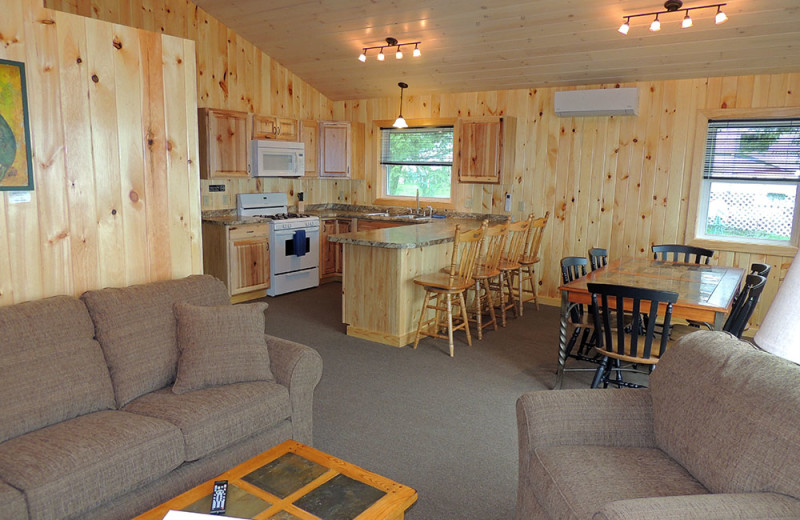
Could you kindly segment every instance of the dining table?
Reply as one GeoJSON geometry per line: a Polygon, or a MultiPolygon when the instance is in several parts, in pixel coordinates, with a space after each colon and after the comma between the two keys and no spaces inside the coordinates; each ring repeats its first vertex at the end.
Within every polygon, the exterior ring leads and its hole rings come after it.
{"type": "MultiPolygon", "coordinates": [[[[639,257],[625,257],[610,262],[605,266],[560,287],[561,297],[561,307],[557,377],[554,389],[561,388],[565,371],[595,371],[595,368],[566,368],[568,338],[567,333],[570,312],[575,306],[591,304],[592,296],[587,287],[587,283],[601,283],[653,289],[678,293],[678,300],[673,306],[672,317],[708,324],[715,330],[721,330],[746,272],[741,268],[714,265],[665,261],[639,257]]],[[[658,314],[663,315],[664,311],[660,309],[658,314]]]]}

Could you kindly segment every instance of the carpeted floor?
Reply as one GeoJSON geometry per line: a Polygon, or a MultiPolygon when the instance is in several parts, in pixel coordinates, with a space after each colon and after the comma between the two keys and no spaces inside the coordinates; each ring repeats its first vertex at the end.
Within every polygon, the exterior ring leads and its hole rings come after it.
{"type": "MultiPolygon", "coordinates": [[[[314,418],[314,447],[417,489],[419,498],[406,515],[408,520],[459,519],[507,519],[513,516],[517,476],[517,443],[515,401],[522,392],[551,389],[555,379],[559,308],[542,305],[539,311],[528,303],[523,318],[510,320],[506,328],[486,333],[482,341],[473,340],[473,347],[466,346],[463,333],[456,333],[455,357],[450,359],[446,340],[423,339],[417,349],[391,347],[346,336],[341,319],[341,284],[330,283],[320,287],[264,300],[269,303],[267,328],[270,333],[314,347],[323,357],[323,376],[316,392],[314,418]]],[[[564,388],[587,388],[591,379],[591,373],[567,373],[564,388]]]]}

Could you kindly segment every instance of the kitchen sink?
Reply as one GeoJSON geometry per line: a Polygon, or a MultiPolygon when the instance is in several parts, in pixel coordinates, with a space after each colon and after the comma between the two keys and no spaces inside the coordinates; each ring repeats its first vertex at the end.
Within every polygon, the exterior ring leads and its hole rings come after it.
{"type": "Polygon", "coordinates": [[[366,216],[379,216],[388,217],[390,213],[386,212],[375,212],[373,213],[367,213],[363,215],[366,216]]]}
{"type": "Polygon", "coordinates": [[[413,220],[428,220],[432,217],[425,215],[404,214],[402,215],[397,215],[394,217],[400,219],[413,220]]]}

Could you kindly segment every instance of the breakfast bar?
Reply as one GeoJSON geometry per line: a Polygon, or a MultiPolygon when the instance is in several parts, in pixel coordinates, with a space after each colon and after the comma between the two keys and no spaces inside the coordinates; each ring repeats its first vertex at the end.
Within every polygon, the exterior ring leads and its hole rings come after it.
{"type": "Polygon", "coordinates": [[[480,225],[480,219],[448,219],[421,224],[341,234],[330,237],[330,241],[343,243],[345,259],[342,284],[343,322],[347,324],[348,335],[396,347],[401,347],[413,341],[425,291],[413,283],[414,277],[440,269],[449,257],[452,246],[455,227],[460,224],[462,229],[480,225]]]}

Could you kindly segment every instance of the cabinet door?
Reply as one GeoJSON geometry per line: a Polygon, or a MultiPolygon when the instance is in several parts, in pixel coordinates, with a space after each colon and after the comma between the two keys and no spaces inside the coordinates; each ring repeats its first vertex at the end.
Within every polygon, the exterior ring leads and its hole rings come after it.
{"type": "Polygon", "coordinates": [[[269,288],[269,248],[268,237],[254,237],[252,238],[234,239],[230,241],[229,257],[230,259],[229,288],[231,295],[262,289],[269,288]]]}
{"type": "Polygon", "coordinates": [[[316,120],[304,120],[300,122],[300,139],[305,145],[305,176],[314,176],[318,175],[318,128],[316,120]]]}
{"type": "Polygon", "coordinates": [[[458,133],[457,154],[458,173],[459,183],[501,183],[503,156],[503,127],[501,118],[492,118],[492,120],[477,120],[459,119],[457,123],[458,133]]]}
{"type": "Polygon", "coordinates": [[[319,123],[319,175],[333,177],[348,177],[350,173],[351,139],[351,128],[349,122],[336,122],[324,121],[319,123]]]}
{"type": "Polygon", "coordinates": [[[199,113],[199,133],[200,167],[201,178],[208,179],[223,177],[248,177],[248,146],[249,142],[248,125],[248,113],[242,112],[204,108],[200,108],[199,113]]]}
{"type": "MultiPolygon", "coordinates": [[[[343,244],[339,243],[336,243],[336,263],[335,267],[336,273],[343,274],[344,264],[343,244]]],[[[352,222],[349,220],[338,220],[337,225],[337,233],[349,233],[352,229],[352,222]]]]}
{"type": "Polygon", "coordinates": [[[252,134],[254,139],[275,139],[278,133],[278,121],[276,117],[259,115],[253,115],[253,130],[252,134]]]}
{"type": "Polygon", "coordinates": [[[321,266],[322,276],[334,274],[336,270],[337,246],[341,246],[328,240],[329,236],[337,233],[337,221],[332,219],[322,221],[322,228],[321,239],[322,245],[321,266]]]}
{"type": "Polygon", "coordinates": [[[298,122],[296,119],[286,118],[277,118],[278,126],[277,124],[278,132],[277,139],[288,141],[298,141],[299,134],[298,129],[298,122]]]}

